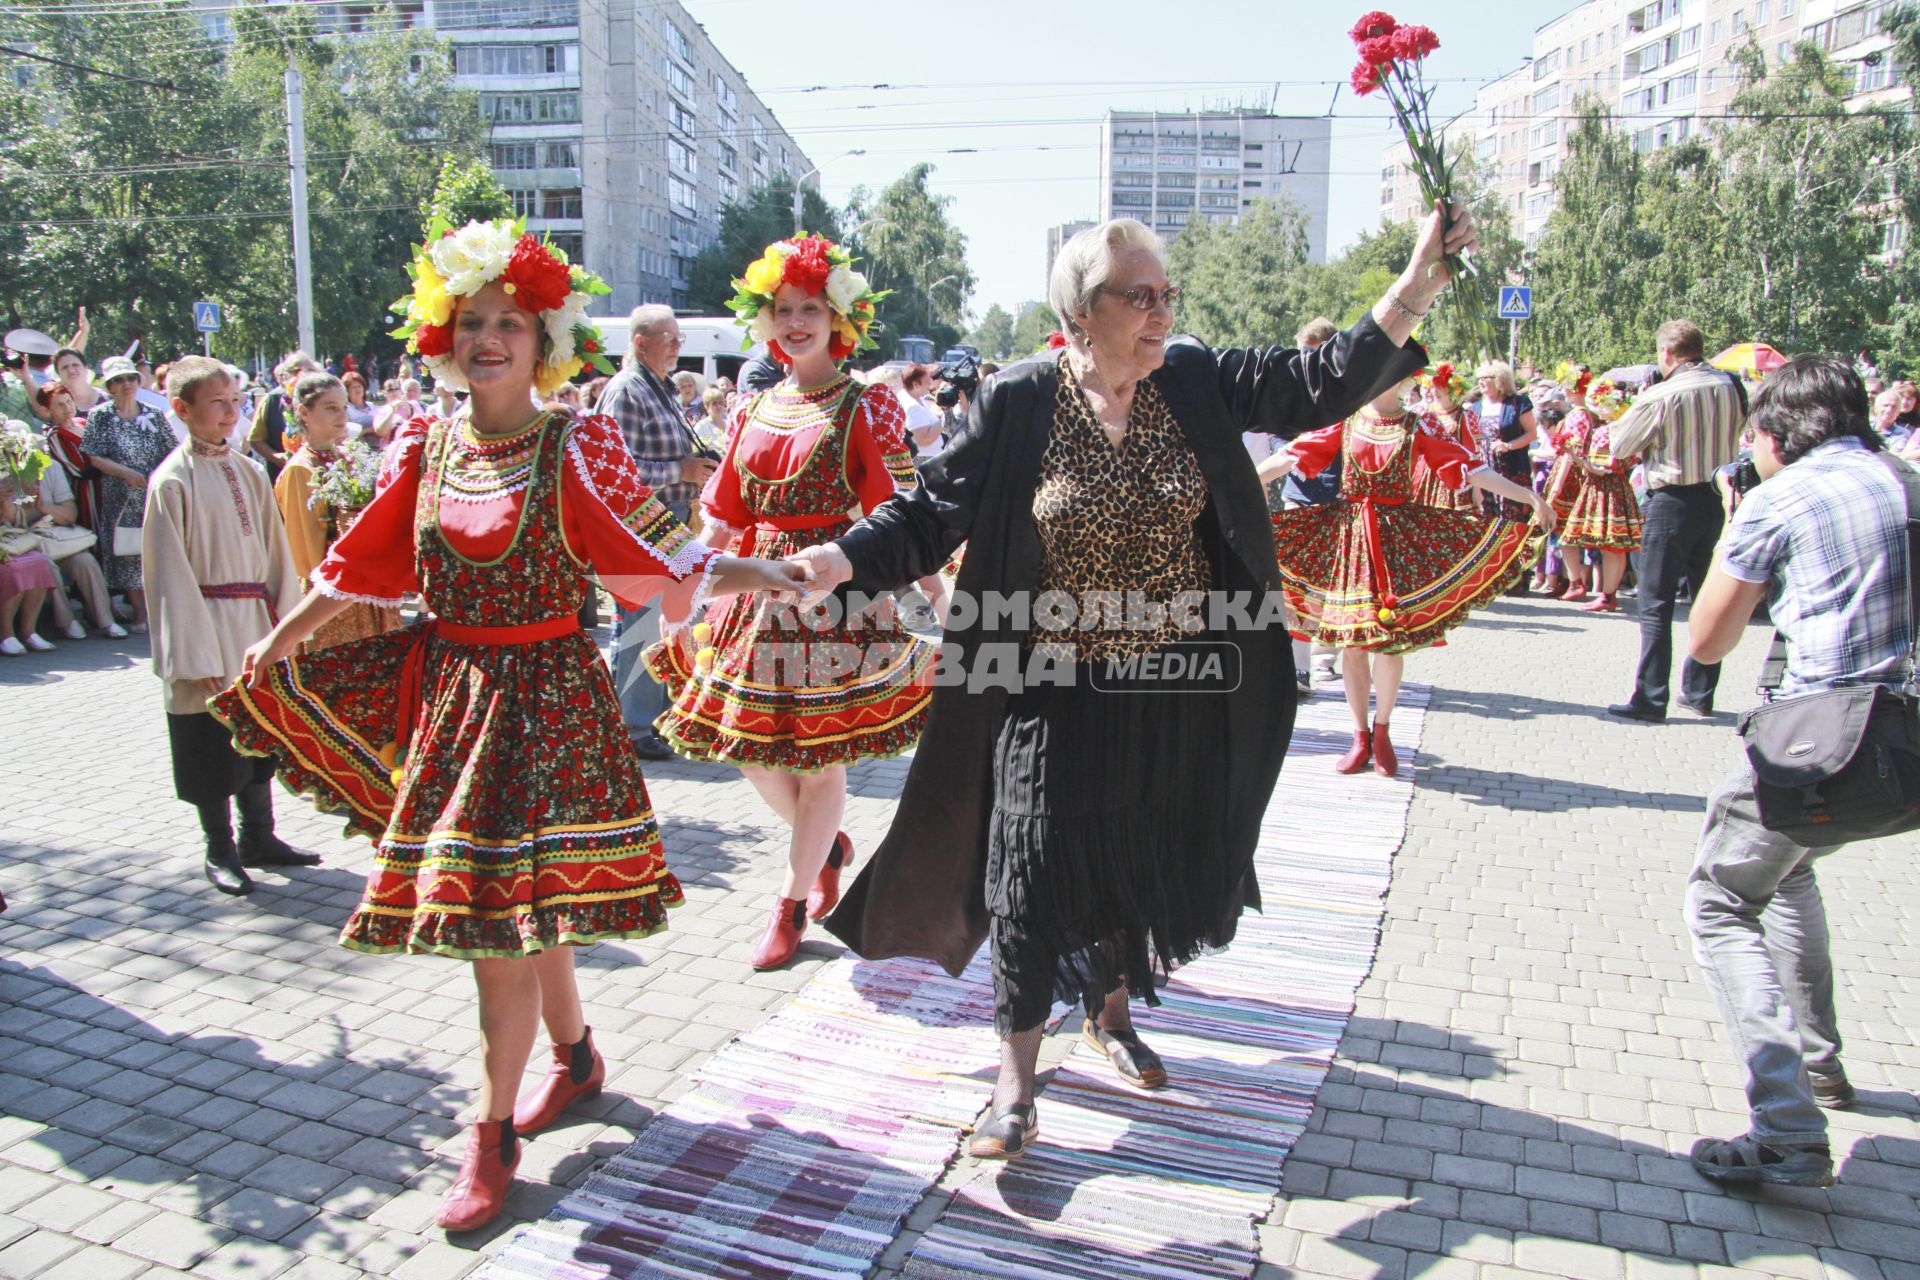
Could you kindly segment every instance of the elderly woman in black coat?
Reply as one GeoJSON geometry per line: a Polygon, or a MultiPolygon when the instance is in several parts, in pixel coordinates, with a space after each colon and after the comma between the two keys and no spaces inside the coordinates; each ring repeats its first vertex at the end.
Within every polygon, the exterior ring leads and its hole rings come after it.
{"type": "Polygon", "coordinates": [[[1077,235],[1058,255],[1048,292],[1069,344],[987,381],[955,441],[923,467],[920,488],[888,500],[836,541],[800,553],[815,573],[815,590],[887,591],[936,571],[966,541],[929,718],[889,835],[825,926],[868,959],[915,954],[958,973],[990,936],[1002,1060],[992,1107],[969,1146],[976,1157],[1014,1157],[1037,1133],[1033,1079],[1042,1027],[1056,999],[1084,1005],[1087,1037],[1129,1082],[1151,1089],[1166,1084],[1166,1068],[1132,1029],[1128,993],[1152,1002],[1155,976],[1233,937],[1241,909],[1259,904],[1251,863],[1259,827],[1289,742],[1297,697],[1266,505],[1240,433],[1251,430],[1289,437],[1337,422],[1426,363],[1410,332],[1448,280],[1445,256],[1472,246],[1473,223],[1457,209],[1450,225],[1435,211],[1405,272],[1368,316],[1318,349],[1213,349],[1171,335],[1176,297],[1159,238],[1135,220],[1113,220],[1077,235]]]}

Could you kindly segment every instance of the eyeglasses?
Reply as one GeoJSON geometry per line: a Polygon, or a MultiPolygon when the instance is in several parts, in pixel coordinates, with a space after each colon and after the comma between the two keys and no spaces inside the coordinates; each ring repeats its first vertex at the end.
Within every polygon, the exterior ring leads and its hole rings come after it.
{"type": "Polygon", "coordinates": [[[1098,285],[1098,291],[1119,297],[1137,311],[1148,312],[1163,304],[1171,311],[1184,293],[1181,286],[1170,284],[1156,291],[1152,286],[1141,286],[1130,289],[1120,290],[1098,285]]]}

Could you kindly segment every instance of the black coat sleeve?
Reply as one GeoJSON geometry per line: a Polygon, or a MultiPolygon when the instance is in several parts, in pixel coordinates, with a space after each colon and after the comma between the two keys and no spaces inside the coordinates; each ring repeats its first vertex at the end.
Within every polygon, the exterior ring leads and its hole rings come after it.
{"type": "Polygon", "coordinates": [[[1289,438],[1344,420],[1388,387],[1425,367],[1427,353],[1414,341],[1398,347],[1369,314],[1313,351],[1278,347],[1212,350],[1217,389],[1231,416],[1242,431],[1260,431],[1289,438]]]}
{"type": "Polygon", "coordinates": [[[1013,380],[998,376],[987,381],[972,402],[966,421],[946,447],[919,467],[920,481],[917,489],[888,498],[835,541],[853,564],[852,589],[871,593],[892,590],[939,570],[968,538],[978,512],[1004,421],[1023,398],[1012,393],[1013,380]]]}

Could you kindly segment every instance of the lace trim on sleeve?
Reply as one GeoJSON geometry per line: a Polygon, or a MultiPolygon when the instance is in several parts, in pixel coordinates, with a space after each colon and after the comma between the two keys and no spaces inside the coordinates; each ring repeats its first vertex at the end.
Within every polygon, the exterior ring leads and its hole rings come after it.
{"type": "Polygon", "coordinates": [[[387,598],[344,591],[322,576],[324,565],[315,567],[309,579],[311,586],[317,593],[337,600],[383,607],[400,608],[405,602],[405,597],[387,598]]]}
{"type": "MultiPolygon", "coordinates": [[[[609,479],[614,489],[612,497],[625,500],[614,502],[598,479],[581,441],[585,432],[575,430],[568,433],[566,447],[569,460],[582,484],[609,512],[637,546],[658,562],[675,580],[683,580],[718,554],[701,544],[631,472],[624,474],[609,462],[609,479]],[[668,545],[677,539],[679,546],[668,545]]],[[[607,443],[603,438],[591,441],[596,451],[604,451],[607,443]]],[[[624,442],[614,441],[625,455],[624,442]]],[[[592,426],[591,418],[581,426],[592,426]]]]}

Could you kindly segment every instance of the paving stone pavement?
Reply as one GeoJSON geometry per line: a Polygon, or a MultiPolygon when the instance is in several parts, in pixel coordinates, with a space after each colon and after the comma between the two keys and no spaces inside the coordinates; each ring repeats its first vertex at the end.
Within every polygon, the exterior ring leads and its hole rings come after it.
{"type": "MultiPolygon", "coordinates": [[[[358,957],[333,944],[371,857],[298,799],[277,796],[283,834],[328,858],[321,870],[265,878],[250,900],[222,899],[199,878],[197,823],[172,794],[158,691],[139,641],[68,643],[58,653],[0,662],[6,826],[0,837],[0,1075],[0,1277],[458,1277],[474,1267],[514,1223],[540,1214],[631,1136],[713,1050],[778,1007],[837,946],[809,941],[792,970],[755,976],[745,966],[785,851],[779,827],[734,771],[679,763],[648,768],[649,786],[689,902],[661,937],[584,951],[580,970],[590,1018],[614,1068],[607,1093],[579,1120],[531,1139],[508,1218],[488,1232],[451,1241],[430,1224],[460,1148],[477,1038],[466,968],[435,959],[358,957]]],[[[1920,908],[1913,841],[1852,848],[1822,867],[1836,930],[1848,1063],[1867,1105],[1834,1121],[1841,1185],[1827,1192],[1734,1196],[1706,1187],[1676,1158],[1699,1133],[1734,1134],[1744,1123],[1739,1077],[1687,951],[1677,905],[1705,790],[1735,759],[1731,721],[1616,725],[1595,710],[1624,692],[1634,646],[1630,618],[1589,618],[1541,601],[1503,603],[1409,670],[1436,690],[1407,846],[1398,859],[1379,960],[1263,1237],[1263,1275],[1318,1274],[1361,1280],[1559,1275],[1588,1280],[1727,1280],[1752,1272],[1804,1279],[1920,1280],[1920,1135],[1915,1122],[1920,964],[1907,949],[1920,908]]],[[[855,770],[847,827],[863,850],[883,831],[906,766],[897,760],[855,770]]],[[[1729,665],[1722,706],[1749,704],[1759,633],[1729,665]]],[[[890,1270],[939,1206],[932,1196],[881,1265],[890,1270]]]]}

